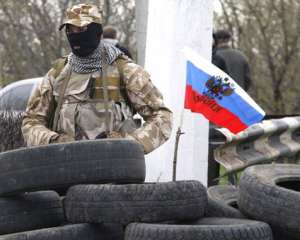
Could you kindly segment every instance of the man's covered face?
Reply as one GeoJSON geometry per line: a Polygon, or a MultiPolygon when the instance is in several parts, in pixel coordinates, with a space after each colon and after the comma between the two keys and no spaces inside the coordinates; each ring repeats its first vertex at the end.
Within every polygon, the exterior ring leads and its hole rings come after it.
{"type": "Polygon", "coordinates": [[[98,46],[100,42],[102,32],[102,28],[100,24],[92,23],[84,27],[79,27],[72,25],[68,24],[66,27],[66,31],[67,37],[73,53],[78,56],[81,57],[86,57],[92,53],[98,46]]]}

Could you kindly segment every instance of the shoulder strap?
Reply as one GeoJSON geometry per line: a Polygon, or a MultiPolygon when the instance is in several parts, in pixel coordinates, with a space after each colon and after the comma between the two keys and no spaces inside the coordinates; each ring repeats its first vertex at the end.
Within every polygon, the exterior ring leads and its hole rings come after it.
{"type": "Polygon", "coordinates": [[[106,129],[105,130],[107,137],[110,133],[110,127],[109,129],[110,123],[110,117],[108,107],[109,109],[108,102],[109,102],[108,95],[108,91],[107,74],[107,66],[105,63],[102,68],[101,75],[104,99],[105,117],[105,125],[106,129]]]}
{"type": "Polygon", "coordinates": [[[65,66],[67,64],[68,60],[67,56],[63,56],[65,57],[62,57],[54,61],[52,69],[53,68],[55,70],[54,77],[55,78],[59,77],[58,76],[61,72],[65,66]]]}
{"type": "MultiPolygon", "coordinates": [[[[53,119],[52,128],[53,131],[57,131],[57,128],[59,115],[62,105],[65,92],[71,76],[72,71],[71,67],[68,71],[67,75],[62,84],[62,86],[60,90],[56,107],[53,119]]],[[[67,63],[67,58],[61,58],[56,61],[53,67],[55,70],[54,78],[55,77],[56,79],[61,72],[67,63]]]]}
{"type": "Polygon", "coordinates": [[[58,98],[57,106],[56,107],[53,122],[52,129],[53,131],[57,131],[58,120],[60,111],[62,106],[63,101],[65,92],[71,76],[72,71],[71,68],[70,68],[66,77],[63,82],[62,87],[60,90],[58,98]]]}

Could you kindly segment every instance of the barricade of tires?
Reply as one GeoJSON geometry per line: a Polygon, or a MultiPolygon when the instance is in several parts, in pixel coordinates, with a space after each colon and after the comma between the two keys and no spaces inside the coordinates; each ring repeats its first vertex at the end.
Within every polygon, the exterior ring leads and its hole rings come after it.
{"type": "Polygon", "coordinates": [[[247,218],[268,223],[272,229],[274,240],[300,240],[300,165],[294,164],[265,164],[250,167],[245,170],[239,182],[239,187],[229,186],[213,186],[208,189],[208,207],[206,212],[206,216],[228,217],[235,218],[247,218]]]}
{"type": "Polygon", "coordinates": [[[205,215],[208,217],[214,217],[233,218],[237,218],[242,219],[246,218],[240,211],[238,205],[238,201],[239,191],[237,187],[230,185],[216,185],[218,186],[213,186],[208,188],[207,190],[208,200],[208,204],[205,215]]]}
{"type": "MultiPolygon", "coordinates": [[[[226,240],[273,240],[272,231],[267,223],[245,219],[227,218],[228,217],[244,217],[238,210],[230,209],[222,215],[214,216],[214,211],[208,211],[209,203],[206,189],[199,181],[184,181],[161,183],[144,183],[145,175],[145,161],[142,147],[135,142],[127,140],[94,140],[52,145],[29,148],[0,153],[0,235],[0,240],[38,240],[43,239],[52,240],[97,240],[167,240],[171,239],[190,240],[226,240]],[[48,190],[55,190],[62,193],[68,189],[66,197],[59,197],[57,193],[48,190]]],[[[214,207],[224,207],[220,199],[209,205],[214,207]]],[[[212,199],[218,195],[209,190],[209,198],[212,199]]],[[[233,206],[232,202],[227,202],[225,206],[233,206]]]]}
{"type": "Polygon", "coordinates": [[[272,228],[275,239],[290,240],[295,240],[300,239],[300,166],[295,164],[269,164],[265,165],[259,165],[248,168],[244,173],[240,181],[240,192],[238,202],[239,208],[247,217],[261,221],[267,222],[272,228]]]}

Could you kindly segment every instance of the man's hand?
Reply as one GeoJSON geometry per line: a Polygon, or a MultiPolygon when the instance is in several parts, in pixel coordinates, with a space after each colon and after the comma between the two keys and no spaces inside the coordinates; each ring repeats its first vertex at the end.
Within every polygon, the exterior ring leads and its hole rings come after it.
{"type": "Polygon", "coordinates": [[[118,139],[123,138],[124,138],[121,133],[113,131],[112,132],[108,134],[108,138],[120,138],[118,139]]]}
{"type": "Polygon", "coordinates": [[[61,134],[59,135],[54,137],[50,139],[50,143],[62,143],[75,141],[75,139],[67,134],[61,134]]]}

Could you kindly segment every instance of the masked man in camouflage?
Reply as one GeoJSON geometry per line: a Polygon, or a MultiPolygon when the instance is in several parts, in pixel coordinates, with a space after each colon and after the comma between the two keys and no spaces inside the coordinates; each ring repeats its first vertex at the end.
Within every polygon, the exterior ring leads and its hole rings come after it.
{"type": "Polygon", "coordinates": [[[52,143],[58,143],[88,139],[111,138],[124,138],[138,141],[143,147],[146,154],[150,152],[165,142],[170,136],[172,125],[172,113],[164,104],[161,94],[151,81],[148,73],[141,67],[135,64],[114,46],[101,41],[102,29],[101,15],[96,6],[87,4],[78,4],[67,10],[65,20],[60,29],[65,28],[67,37],[71,47],[72,51],[65,59],[59,59],[46,75],[40,85],[31,96],[29,100],[22,126],[23,136],[28,146],[40,145],[52,143]],[[140,128],[135,128],[133,116],[136,112],[142,116],[145,122],[140,128]]]}

